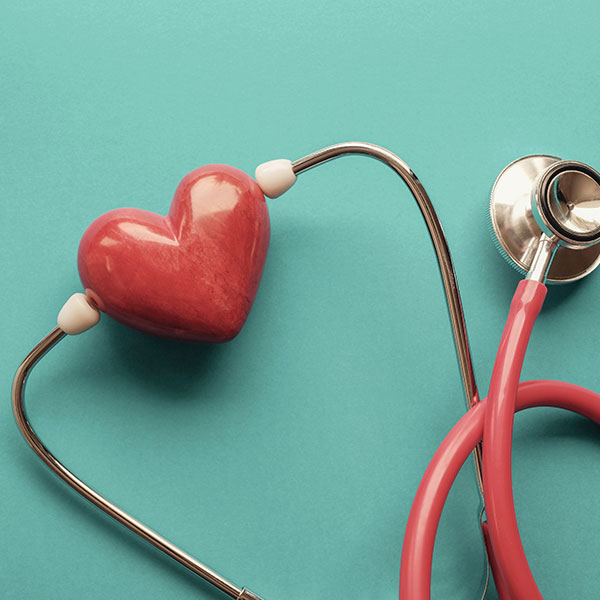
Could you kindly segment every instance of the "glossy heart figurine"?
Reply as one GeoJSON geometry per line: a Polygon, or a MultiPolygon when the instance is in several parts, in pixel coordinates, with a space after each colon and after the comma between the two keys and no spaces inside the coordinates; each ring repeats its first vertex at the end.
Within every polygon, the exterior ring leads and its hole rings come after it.
{"type": "Polygon", "coordinates": [[[80,244],[78,258],[79,273],[86,292],[99,309],[122,323],[146,332],[168,337],[205,342],[225,342],[235,337],[242,328],[256,296],[268,250],[270,227],[267,205],[261,189],[253,179],[238,169],[223,165],[208,165],[195,170],[184,177],[177,188],[167,217],[131,207],[113,210],[96,219],[85,232],[80,244]]]}

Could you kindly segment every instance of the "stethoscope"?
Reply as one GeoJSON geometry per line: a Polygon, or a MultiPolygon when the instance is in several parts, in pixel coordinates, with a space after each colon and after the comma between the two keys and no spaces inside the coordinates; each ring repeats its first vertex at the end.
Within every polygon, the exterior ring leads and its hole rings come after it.
{"type": "MultiPolygon", "coordinates": [[[[526,347],[547,291],[545,282],[571,282],[591,273],[600,263],[600,174],[585,164],[543,155],[526,156],[505,167],[493,186],[490,207],[491,223],[500,251],[525,277],[516,288],[494,366],[488,397],[481,401],[476,387],[463,311],[453,264],[440,221],[423,186],[406,163],[386,149],[363,142],[336,144],[294,161],[279,159],[258,166],[254,180],[232,167],[213,165],[196,170],[181,181],[168,218],[115,211],[98,219],[88,228],[80,246],[79,267],[86,294],[73,294],[58,314],[58,326],[29,353],[16,373],[12,395],[14,413],[21,432],[34,451],[59,477],[96,506],[230,597],[239,600],[261,600],[250,590],[238,587],[97,493],[69,470],[44,446],[28,421],[23,402],[26,378],[37,362],[65,336],[81,334],[98,323],[101,311],[141,330],[188,339],[225,342],[239,331],[254,299],[268,245],[269,223],[264,195],[274,199],[290,188],[302,172],[344,155],[358,154],[375,158],[391,167],[408,186],[422,213],[437,255],[452,326],[468,411],[452,429],[434,455],[417,490],[406,527],[400,573],[400,600],[425,600],[430,598],[431,568],[436,533],[442,509],[458,471],[472,452],[482,499],[481,525],[488,561],[501,600],[533,600],[542,598],[528,565],[517,526],[511,483],[511,449],[514,412],[536,406],[551,406],[573,411],[600,423],[600,395],[572,384],[546,380],[519,382],[526,347]],[[148,235],[185,253],[182,228],[208,233],[206,240],[188,239],[189,252],[203,255],[198,260],[226,261],[219,280],[205,284],[211,315],[202,315],[196,310],[194,297],[187,298],[188,304],[169,303],[168,290],[159,298],[135,297],[126,307],[127,289],[136,289],[134,280],[115,282],[119,274],[111,246],[148,235]],[[237,267],[248,260],[246,279],[236,277],[237,267]],[[227,218],[235,225],[231,231],[223,229],[227,218]]],[[[171,292],[186,300],[185,289],[171,292]]]]}

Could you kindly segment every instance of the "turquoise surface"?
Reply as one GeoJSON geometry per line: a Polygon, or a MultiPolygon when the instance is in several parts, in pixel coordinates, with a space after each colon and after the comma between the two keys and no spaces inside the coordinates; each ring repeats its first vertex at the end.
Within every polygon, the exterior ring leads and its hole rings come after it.
{"type": "MultiPolygon", "coordinates": [[[[0,381],[5,391],[0,408],[1,491],[0,596],[9,599],[191,598],[213,600],[224,597],[85,502],[46,469],[21,439],[10,411],[9,390],[16,367],[31,348],[52,326],[65,298],[80,288],[76,266],[77,241],[97,215],[125,204],[165,213],[179,179],[191,169],[209,162],[227,162],[252,174],[257,164],[276,157],[296,158],[335,141],[368,140],[397,151],[418,173],[437,207],[453,252],[464,301],[478,382],[485,391],[503,322],[518,276],[497,254],[486,228],[488,194],[498,172],[515,157],[539,151],[600,165],[600,85],[595,71],[600,55],[598,2],[285,2],[4,2],[0,16],[0,186],[2,254],[0,381]]],[[[407,190],[391,172],[375,162],[353,156],[310,172],[285,197],[270,201],[273,239],[260,291],[244,331],[228,346],[206,347],[159,340],[126,329],[105,317],[94,331],[62,342],[35,370],[27,392],[31,421],[51,450],[94,488],[241,586],[246,585],[268,600],[355,598],[390,600],[396,597],[403,532],[414,492],[432,453],[465,408],[437,266],[422,220],[407,190]]],[[[516,418],[514,476],[519,523],[531,567],[546,599],[598,598],[600,451],[597,427],[580,418],[550,410],[536,410],[516,418]]],[[[599,390],[598,333],[600,274],[581,283],[551,290],[524,367],[524,378],[558,378],[599,390]]],[[[481,591],[484,564],[477,524],[478,498],[471,464],[463,469],[445,509],[436,545],[432,586],[433,598],[477,600],[481,591]]]]}

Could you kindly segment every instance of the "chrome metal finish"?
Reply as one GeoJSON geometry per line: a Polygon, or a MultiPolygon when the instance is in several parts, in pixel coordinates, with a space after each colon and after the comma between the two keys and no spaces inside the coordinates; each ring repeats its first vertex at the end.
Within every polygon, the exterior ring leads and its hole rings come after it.
{"type": "MultiPolygon", "coordinates": [[[[553,156],[543,155],[531,155],[519,159],[509,164],[499,175],[492,189],[490,208],[491,222],[498,241],[502,249],[518,270],[524,273],[529,271],[536,253],[541,235],[545,233],[550,237],[554,236],[554,231],[541,228],[532,209],[532,192],[537,190],[545,174],[556,174],[553,167],[558,164],[572,164],[553,156]]],[[[560,245],[556,250],[547,274],[547,283],[564,283],[580,279],[594,270],[600,263],[600,245],[574,248],[570,246],[560,245]]],[[[545,184],[543,189],[550,189],[550,198],[564,196],[566,189],[570,197],[574,189],[583,189],[587,192],[581,196],[584,201],[581,207],[574,211],[567,206],[573,202],[568,200],[565,207],[553,206],[553,211],[570,227],[581,227],[588,219],[594,203],[585,199],[590,197],[588,184],[582,185],[580,181],[569,189],[569,180],[560,180],[560,186],[553,189],[545,184]]]]}
{"type": "Polygon", "coordinates": [[[327,147],[297,160],[292,163],[293,170],[297,175],[320,164],[345,155],[358,154],[375,158],[391,167],[402,179],[408,187],[415,199],[423,216],[431,238],[438,261],[448,305],[465,393],[468,406],[472,406],[478,400],[477,389],[471,359],[465,320],[455,272],[446,238],[439,219],[423,186],[415,174],[405,162],[388,150],[372,144],[360,142],[348,142],[327,147]]]}
{"type": "MultiPolygon", "coordinates": [[[[474,406],[479,399],[472,363],[464,313],[454,267],[445,235],[441,223],[423,186],[411,168],[397,156],[388,150],[372,144],[360,142],[348,142],[330,146],[317,151],[293,162],[292,167],[296,175],[314,167],[342,156],[355,154],[362,155],[377,159],[392,168],[406,184],[415,199],[424,219],[434,247],[441,275],[448,307],[465,395],[468,409],[474,406]]],[[[480,442],[473,452],[476,475],[483,509],[482,447],[480,442]]],[[[487,569],[486,581],[482,596],[483,600],[487,594],[489,575],[489,559],[484,546],[487,569]]]]}
{"type": "Polygon", "coordinates": [[[106,499],[82,481],[64,466],[42,443],[28,421],[24,405],[24,390],[27,378],[31,370],[43,356],[66,335],[61,329],[56,328],[41,341],[29,354],[18,369],[13,383],[12,396],[13,411],[19,428],[28,443],[40,458],[62,479],[80,494],[116,520],[178,562],[236,600],[261,600],[244,589],[239,588],[212,570],[106,499]]]}
{"type": "Polygon", "coordinates": [[[262,600],[261,598],[245,588],[244,588],[241,592],[240,596],[236,599],[239,600],[262,600]]]}
{"type": "Polygon", "coordinates": [[[549,167],[540,177],[533,191],[532,202],[534,216],[538,218],[538,225],[558,238],[561,244],[571,246],[575,248],[592,245],[600,241],[600,174],[584,163],[572,161],[560,161],[549,167]]]}
{"type": "MultiPolygon", "coordinates": [[[[423,186],[411,168],[397,156],[388,150],[370,143],[356,142],[347,142],[333,145],[319,150],[293,162],[292,167],[296,175],[314,167],[342,156],[356,154],[374,158],[386,164],[398,174],[408,187],[415,199],[424,219],[432,241],[438,262],[447,302],[467,405],[469,409],[479,401],[478,393],[472,364],[465,319],[456,276],[448,245],[441,223],[423,186]]],[[[478,446],[474,452],[476,472],[479,487],[483,500],[483,488],[481,446],[478,446]]]]}
{"type": "Polygon", "coordinates": [[[538,243],[538,246],[526,278],[532,280],[542,283],[546,280],[548,270],[551,264],[552,259],[558,247],[558,239],[555,237],[550,238],[546,234],[542,234],[538,243]]]}

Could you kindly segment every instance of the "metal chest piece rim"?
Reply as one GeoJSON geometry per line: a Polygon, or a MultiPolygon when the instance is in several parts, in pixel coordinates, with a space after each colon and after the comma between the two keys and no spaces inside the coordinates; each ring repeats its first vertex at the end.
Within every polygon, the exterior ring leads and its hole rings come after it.
{"type": "MultiPolygon", "coordinates": [[[[496,180],[492,189],[490,204],[491,224],[502,253],[517,270],[526,274],[530,267],[542,233],[553,235],[553,232],[539,226],[540,214],[534,215],[532,200],[535,208],[535,195],[540,181],[544,182],[544,175],[556,171],[564,163],[564,170],[578,169],[595,173],[589,166],[579,163],[562,161],[559,157],[538,154],[525,156],[514,161],[504,168],[496,180]]],[[[565,283],[577,280],[592,272],[600,263],[600,244],[581,246],[566,243],[566,238],[557,249],[548,272],[546,282],[551,283],[565,283]]]]}

